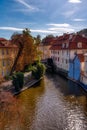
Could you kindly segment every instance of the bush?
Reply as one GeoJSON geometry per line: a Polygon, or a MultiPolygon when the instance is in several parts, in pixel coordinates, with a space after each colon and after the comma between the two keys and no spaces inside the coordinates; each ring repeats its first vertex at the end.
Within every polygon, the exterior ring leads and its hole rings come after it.
{"type": "Polygon", "coordinates": [[[24,73],[20,72],[17,72],[16,76],[17,76],[19,83],[20,88],[22,88],[24,83],[24,73]]]}
{"type": "Polygon", "coordinates": [[[15,86],[15,90],[18,91],[20,90],[19,82],[17,76],[15,75],[14,74],[12,78],[13,82],[12,80],[13,86],[15,86]]]}
{"type": "Polygon", "coordinates": [[[32,74],[36,79],[40,79],[44,74],[45,72],[45,66],[41,63],[37,63],[37,65],[32,68],[32,74]]]}
{"type": "Polygon", "coordinates": [[[12,82],[15,87],[15,90],[18,91],[22,88],[23,88],[24,82],[24,74],[21,72],[17,72],[17,73],[13,75],[12,80],[13,78],[13,82],[12,82]]]}

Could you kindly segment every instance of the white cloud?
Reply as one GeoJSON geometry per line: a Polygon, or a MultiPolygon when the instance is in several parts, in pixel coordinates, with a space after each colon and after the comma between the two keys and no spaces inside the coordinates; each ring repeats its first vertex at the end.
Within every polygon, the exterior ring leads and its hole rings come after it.
{"type": "Polygon", "coordinates": [[[50,23],[46,25],[52,26],[51,27],[47,29],[50,31],[55,31],[59,34],[60,33],[65,33],[70,32],[68,33],[76,31],[74,29],[70,24],[66,23],[61,24],[50,23]]]}
{"type": "Polygon", "coordinates": [[[65,33],[66,32],[72,32],[76,31],[72,28],[63,28],[59,27],[61,28],[49,28],[49,30],[54,31],[65,33]]]}
{"type": "Polygon", "coordinates": [[[42,29],[38,30],[40,29],[36,30],[30,29],[31,32],[35,32],[42,33],[57,33],[57,31],[44,30],[40,30],[42,29]]]}
{"type": "Polygon", "coordinates": [[[69,17],[75,14],[76,10],[70,10],[72,11],[67,11],[61,14],[65,15],[64,16],[68,18],[69,17]]]}
{"type": "Polygon", "coordinates": [[[84,19],[73,19],[73,21],[81,22],[86,20],[84,19]]]}
{"type": "Polygon", "coordinates": [[[0,30],[4,30],[15,31],[22,31],[24,29],[12,27],[0,27],[0,30]]]}
{"type": "MultiPolygon", "coordinates": [[[[40,33],[58,33],[56,31],[44,30],[39,29],[33,30],[35,29],[30,29],[31,32],[40,33]]],[[[0,30],[4,30],[13,31],[23,31],[23,29],[21,28],[9,27],[0,27],[0,30]]]]}
{"type": "Polygon", "coordinates": [[[15,0],[18,2],[28,8],[29,10],[34,11],[34,10],[37,11],[39,10],[39,8],[32,6],[24,1],[25,0],[15,0]]]}
{"type": "Polygon", "coordinates": [[[58,27],[69,27],[70,25],[66,23],[61,24],[49,23],[51,24],[46,24],[48,25],[58,27]]]}
{"type": "Polygon", "coordinates": [[[68,2],[73,3],[81,3],[83,1],[79,0],[68,0],[68,2]]]}

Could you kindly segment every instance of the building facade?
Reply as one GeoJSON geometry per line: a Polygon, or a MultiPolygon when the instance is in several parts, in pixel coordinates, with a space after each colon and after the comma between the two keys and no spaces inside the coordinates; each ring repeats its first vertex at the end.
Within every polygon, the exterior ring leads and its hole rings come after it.
{"type": "Polygon", "coordinates": [[[45,59],[51,58],[51,53],[50,48],[54,42],[56,38],[54,37],[47,37],[45,38],[44,38],[39,46],[39,50],[42,52],[41,59],[43,60],[47,60],[45,59]]]}
{"type": "MultiPolygon", "coordinates": [[[[70,59],[71,60],[73,60],[75,56],[75,54],[82,55],[80,54],[85,54],[87,51],[87,38],[85,38],[77,34],[64,34],[63,36],[59,36],[56,41],[56,43],[52,45],[50,49],[51,53],[51,57],[53,60],[53,61],[57,68],[63,70],[67,73],[69,72],[70,59]]],[[[84,62],[82,62],[81,64],[81,68],[84,72],[84,62]]]]}
{"type": "Polygon", "coordinates": [[[9,74],[11,70],[11,68],[13,64],[16,57],[18,51],[18,47],[17,46],[12,44],[10,41],[3,38],[0,38],[0,76],[4,76],[2,77],[9,75],[9,74]]]}
{"type": "Polygon", "coordinates": [[[87,53],[85,54],[84,55],[84,71],[81,73],[80,78],[80,82],[84,84],[85,86],[86,84],[86,90],[87,88],[87,53]]]}

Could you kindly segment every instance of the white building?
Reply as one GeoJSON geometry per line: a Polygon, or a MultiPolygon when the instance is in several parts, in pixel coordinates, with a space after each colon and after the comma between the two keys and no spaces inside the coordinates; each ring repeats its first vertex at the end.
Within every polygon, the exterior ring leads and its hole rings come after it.
{"type": "MultiPolygon", "coordinates": [[[[62,70],[66,72],[67,74],[69,70],[69,60],[74,58],[75,54],[83,54],[87,52],[87,38],[85,38],[77,34],[65,34],[59,37],[58,38],[55,44],[52,45],[50,49],[51,51],[51,57],[53,60],[53,61],[57,68],[62,70]]],[[[81,64],[81,68],[84,72],[84,63],[81,64]]]]}
{"type": "Polygon", "coordinates": [[[84,55],[84,70],[82,74],[81,72],[80,82],[84,84],[85,85],[87,85],[87,53],[85,54],[84,55]]]}

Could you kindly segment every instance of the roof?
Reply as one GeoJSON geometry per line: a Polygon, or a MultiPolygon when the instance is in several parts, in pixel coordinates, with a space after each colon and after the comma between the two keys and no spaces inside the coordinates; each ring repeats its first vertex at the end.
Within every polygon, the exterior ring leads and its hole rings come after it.
{"type": "Polygon", "coordinates": [[[56,38],[55,42],[50,49],[52,50],[53,49],[54,51],[54,47],[55,49],[56,50],[60,49],[65,50],[70,49],[68,50],[75,49],[87,49],[87,38],[80,36],[82,35],[74,34],[64,34],[64,35],[57,37],[57,40],[56,38]],[[78,43],[82,43],[82,47],[78,47],[77,43],[78,45],[78,43]],[[60,46],[61,43],[61,47],[57,47],[60,46]],[[54,46],[56,45],[56,48],[54,46]],[[63,46],[63,44],[64,44],[64,45],[63,46]],[[67,44],[68,44],[68,45],[67,46],[67,44]]]}
{"type": "Polygon", "coordinates": [[[8,40],[4,38],[0,38],[0,41],[5,41],[8,40]]]}
{"type": "Polygon", "coordinates": [[[17,45],[11,44],[13,43],[9,40],[3,39],[5,38],[0,38],[0,48],[17,48],[17,45]]]}
{"type": "Polygon", "coordinates": [[[55,43],[56,38],[54,37],[46,37],[46,38],[42,40],[43,47],[44,46],[53,45],[51,44],[55,43]]]}

